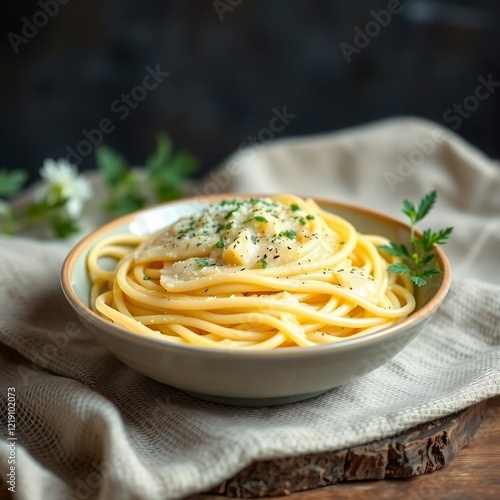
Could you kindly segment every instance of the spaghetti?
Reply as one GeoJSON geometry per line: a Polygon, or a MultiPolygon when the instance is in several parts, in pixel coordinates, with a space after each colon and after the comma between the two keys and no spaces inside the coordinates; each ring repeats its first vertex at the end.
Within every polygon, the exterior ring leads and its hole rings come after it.
{"type": "Polygon", "coordinates": [[[92,283],[90,303],[95,311],[117,324],[137,333],[178,343],[198,346],[235,349],[269,349],[293,346],[310,346],[333,343],[370,334],[406,317],[415,307],[412,282],[405,276],[388,273],[387,266],[396,260],[377,249],[388,241],[380,236],[359,234],[347,220],[321,209],[315,202],[288,195],[267,198],[226,200],[206,205],[205,209],[183,218],[150,236],[121,235],[109,237],[96,244],[90,251],[87,264],[92,283]],[[104,263],[113,259],[115,269],[107,270],[104,263]]]}

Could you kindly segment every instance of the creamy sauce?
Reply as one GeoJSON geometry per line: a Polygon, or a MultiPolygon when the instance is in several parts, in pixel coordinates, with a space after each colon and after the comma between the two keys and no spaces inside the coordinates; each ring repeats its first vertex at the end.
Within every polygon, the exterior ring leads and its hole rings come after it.
{"type": "MultiPolygon", "coordinates": [[[[287,205],[267,199],[249,199],[245,200],[233,199],[210,205],[203,211],[181,219],[161,233],[143,250],[136,256],[136,260],[147,257],[150,252],[157,252],[161,248],[162,259],[171,261],[162,273],[166,278],[180,280],[193,279],[194,275],[205,276],[215,272],[221,267],[234,266],[241,270],[250,269],[263,269],[284,265],[297,257],[309,240],[319,238],[313,229],[315,216],[307,213],[295,204],[287,205]]],[[[321,246],[335,247],[338,243],[336,235],[330,232],[321,242],[321,246]]]]}
{"type": "MultiPolygon", "coordinates": [[[[324,222],[295,204],[288,205],[267,199],[225,200],[216,204],[210,204],[204,210],[183,218],[154,236],[135,256],[136,262],[159,259],[166,263],[161,273],[160,283],[167,291],[172,284],[215,275],[229,269],[236,271],[255,270],[279,267],[296,260],[301,254],[306,253],[308,262],[322,259],[324,255],[338,249],[343,243],[338,241],[338,235],[327,227],[321,229],[321,240],[316,232],[324,222]],[[314,240],[317,245],[311,253],[307,247],[314,240]]],[[[379,288],[372,276],[356,266],[343,266],[339,269],[323,269],[325,276],[332,272],[338,285],[374,303],[379,300],[379,288]]]]}

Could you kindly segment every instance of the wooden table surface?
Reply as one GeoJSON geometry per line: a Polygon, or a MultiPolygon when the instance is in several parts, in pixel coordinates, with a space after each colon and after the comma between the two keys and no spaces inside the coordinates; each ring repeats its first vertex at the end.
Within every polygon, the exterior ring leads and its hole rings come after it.
{"type": "MultiPolygon", "coordinates": [[[[357,499],[403,499],[408,500],[419,499],[423,500],[444,499],[471,500],[496,499],[500,498],[500,397],[488,400],[484,414],[484,418],[476,434],[469,444],[461,450],[449,465],[432,473],[405,479],[382,480],[345,483],[293,494],[281,498],[288,500],[328,500],[332,498],[350,500],[357,499]]],[[[194,495],[190,500],[223,500],[230,497],[212,494],[194,495]]]]}

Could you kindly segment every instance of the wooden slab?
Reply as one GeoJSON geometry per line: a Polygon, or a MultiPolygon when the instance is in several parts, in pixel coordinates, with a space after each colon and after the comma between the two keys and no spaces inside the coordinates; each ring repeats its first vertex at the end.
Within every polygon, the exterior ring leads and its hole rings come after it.
{"type": "Polygon", "coordinates": [[[295,492],[304,491],[344,482],[390,478],[406,478],[420,475],[437,470],[448,464],[455,456],[458,451],[466,445],[478,430],[484,410],[485,401],[458,413],[423,424],[393,437],[333,452],[328,452],[256,462],[247,467],[212,491],[232,498],[249,498],[286,495],[295,492]]]}

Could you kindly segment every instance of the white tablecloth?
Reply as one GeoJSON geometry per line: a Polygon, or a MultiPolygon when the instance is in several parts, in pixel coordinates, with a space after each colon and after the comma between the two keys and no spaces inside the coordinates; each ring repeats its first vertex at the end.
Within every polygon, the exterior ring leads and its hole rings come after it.
{"type": "Polygon", "coordinates": [[[406,197],[416,201],[432,188],[439,191],[438,203],[427,221],[432,227],[455,226],[453,237],[445,248],[452,264],[454,278],[448,297],[427,328],[404,351],[382,368],[313,400],[275,408],[235,408],[203,402],[140,375],[114,358],[81,326],[63,296],[58,282],[62,262],[74,241],[43,241],[22,237],[0,238],[0,419],[2,436],[9,437],[8,398],[16,404],[14,440],[0,448],[0,472],[4,480],[14,460],[16,499],[31,500],[96,498],[107,500],[180,498],[215,486],[255,460],[336,449],[388,436],[435,417],[449,414],[500,393],[500,166],[454,135],[435,124],[405,117],[331,134],[284,140],[238,152],[192,191],[196,194],[230,191],[263,193],[290,192],[355,202],[400,216],[401,200],[406,197]]]}

